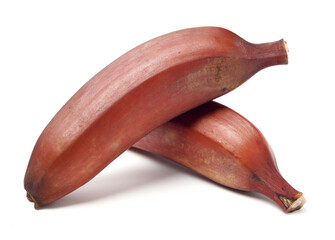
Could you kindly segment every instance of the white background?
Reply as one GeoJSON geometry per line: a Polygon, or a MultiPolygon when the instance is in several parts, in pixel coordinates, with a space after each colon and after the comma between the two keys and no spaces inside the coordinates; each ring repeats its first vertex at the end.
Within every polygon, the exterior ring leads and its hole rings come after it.
{"type": "Polygon", "coordinates": [[[323,239],[334,239],[334,179],[335,118],[334,113],[334,69],[335,57],[334,8],[331,1],[208,1],[46,1],[0,1],[0,149],[1,153],[0,170],[1,207],[0,212],[0,239],[9,239],[93,239],[302,239],[308,237],[323,239]],[[282,175],[297,189],[303,192],[307,200],[305,208],[291,214],[286,214],[270,200],[255,194],[235,192],[213,183],[188,170],[163,159],[130,151],[124,153],[88,184],[46,208],[38,211],[26,200],[23,185],[23,178],[30,155],[38,136],[57,111],[91,77],[109,63],[127,51],[145,41],[165,33],[185,28],[198,26],[220,26],[231,30],[250,42],[258,43],[286,39],[290,50],[289,65],[269,68],[258,73],[241,87],[217,100],[235,110],[253,122],[263,133],[272,146],[282,175]]]}

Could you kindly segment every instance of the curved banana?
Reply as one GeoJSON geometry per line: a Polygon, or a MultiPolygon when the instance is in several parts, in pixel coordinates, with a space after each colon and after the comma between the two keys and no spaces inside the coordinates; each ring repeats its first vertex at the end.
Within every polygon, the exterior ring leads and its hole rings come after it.
{"type": "Polygon", "coordinates": [[[40,136],[33,150],[26,172],[24,183],[29,199],[35,202],[35,207],[48,204],[60,198],[83,185],[91,179],[124,151],[154,128],[188,110],[222,95],[236,88],[258,71],[266,67],[281,64],[287,64],[287,51],[283,40],[271,43],[259,44],[251,44],[229,31],[221,28],[213,27],[202,27],[181,30],[158,37],[143,44],[133,49],[114,61],[97,74],[90,80],[67,102],[46,127],[40,136]]]}
{"type": "Polygon", "coordinates": [[[191,169],[218,183],[235,189],[258,192],[268,197],[274,201],[286,212],[291,212],[301,208],[305,202],[303,195],[288,184],[278,171],[275,158],[270,147],[261,133],[255,126],[242,116],[227,107],[214,102],[210,102],[181,115],[155,129],[135,144],[134,147],[154,153],[163,156],[191,169]]]}

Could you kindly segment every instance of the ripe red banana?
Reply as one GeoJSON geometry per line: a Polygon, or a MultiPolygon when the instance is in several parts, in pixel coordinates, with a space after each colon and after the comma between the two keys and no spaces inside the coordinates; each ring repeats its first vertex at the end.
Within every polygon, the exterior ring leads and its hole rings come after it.
{"type": "Polygon", "coordinates": [[[218,183],[235,189],[258,192],[268,197],[274,201],[286,212],[291,212],[301,208],[305,202],[303,195],[288,184],[278,171],[275,158],[270,147],[261,133],[255,126],[242,116],[227,107],[214,102],[210,102],[201,106],[179,116],[155,129],[135,144],[134,147],[154,153],[163,156],[191,169],[218,183]]]}
{"type": "Polygon", "coordinates": [[[33,150],[26,172],[24,183],[29,199],[35,202],[35,207],[48,204],[60,198],[83,185],[95,176],[114,159],[153,129],[184,112],[222,95],[236,88],[261,69],[274,65],[287,64],[287,51],[283,40],[275,42],[262,44],[251,44],[228,30],[214,27],[201,27],[182,30],[167,34],[149,41],[131,50],[107,66],[90,80],[70,99],[54,117],[41,134],[33,150]]]}

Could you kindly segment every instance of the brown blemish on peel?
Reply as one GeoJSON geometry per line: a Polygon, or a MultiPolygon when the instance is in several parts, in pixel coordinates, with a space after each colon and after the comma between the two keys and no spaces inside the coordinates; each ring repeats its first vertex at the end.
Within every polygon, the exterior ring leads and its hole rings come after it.
{"type": "Polygon", "coordinates": [[[210,90],[217,89],[222,92],[225,92],[235,88],[240,83],[236,83],[236,79],[238,78],[239,72],[241,69],[236,66],[239,59],[236,57],[223,57],[221,58],[214,58],[208,59],[206,63],[202,68],[197,71],[190,73],[186,76],[182,77],[173,84],[173,88],[177,91],[188,91],[196,89],[206,89],[210,90]]]}
{"type": "Polygon", "coordinates": [[[217,69],[216,70],[215,77],[215,81],[218,82],[220,81],[221,77],[222,66],[221,65],[217,65],[216,67],[217,69]]]}
{"type": "Polygon", "coordinates": [[[257,176],[259,175],[253,174],[252,177],[252,179],[256,179],[255,180],[260,182],[261,183],[265,185],[265,182],[261,179],[257,176]]]}

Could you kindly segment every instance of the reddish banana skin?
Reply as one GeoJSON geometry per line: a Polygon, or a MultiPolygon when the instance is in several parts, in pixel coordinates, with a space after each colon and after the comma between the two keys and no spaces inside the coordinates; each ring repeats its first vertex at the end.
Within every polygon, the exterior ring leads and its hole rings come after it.
{"type": "Polygon", "coordinates": [[[302,207],[305,201],[301,193],[294,189],[281,175],[277,167],[274,155],[268,143],[260,131],[251,123],[239,114],[225,106],[215,102],[210,102],[201,106],[179,116],[155,129],[135,144],[134,147],[163,156],[197,172],[206,177],[218,183],[235,189],[258,192],[268,197],[274,201],[286,212],[291,212],[302,207]]]}
{"type": "Polygon", "coordinates": [[[30,200],[34,201],[36,208],[53,202],[80,187],[91,179],[123,152],[153,129],[184,112],[220,96],[238,87],[257,72],[266,67],[282,64],[287,64],[287,51],[283,40],[275,42],[262,44],[251,44],[230,31],[222,28],[212,27],[202,27],[181,30],[161,36],[138,46],[120,57],[103,69],[90,80],[63,106],[46,127],[40,136],[34,148],[25,174],[24,185],[30,200]]]}

